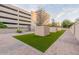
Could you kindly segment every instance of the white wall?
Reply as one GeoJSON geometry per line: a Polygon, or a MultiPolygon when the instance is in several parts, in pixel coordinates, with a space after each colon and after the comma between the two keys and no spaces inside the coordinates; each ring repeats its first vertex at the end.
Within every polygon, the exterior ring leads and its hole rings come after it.
{"type": "Polygon", "coordinates": [[[72,25],[70,29],[73,34],[78,41],[79,39],[79,22],[75,23],[74,25],[72,25]],[[74,26],[75,26],[75,27],[74,28],[74,26]]]}

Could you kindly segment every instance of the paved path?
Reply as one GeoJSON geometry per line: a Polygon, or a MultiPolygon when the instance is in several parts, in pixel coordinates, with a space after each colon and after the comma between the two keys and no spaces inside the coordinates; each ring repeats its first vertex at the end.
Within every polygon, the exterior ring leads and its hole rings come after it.
{"type": "Polygon", "coordinates": [[[66,55],[71,54],[79,54],[79,41],[78,41],[74,39],[74,36],[69,30],[65,32],[56,42],[52,45],[51,46],[45,53],[43,53],[27,45],[18,40],[17,40],[14,38],[13,38],[11,34],[0,34],[0,54],[2,55],[3,54],[8,55],[6,54],[11,55],[19,55],[17,54],[21,55],[23,55],[27,54],[25,55],[29,54],[33,55],[34,53],[34,55],[41,54],[55,54],[53,55],[62,54],[68,54],[66,55]]]}
{"type": "Polygon", "coordinates": [[[54,44],[47,50],[45,54],[53,54],[58,55],[56,54],[60,55],[64,55],[62,54],[69,55],[79,54],[79,41],[76,39],[75,38],[73,34],[72,34],[70,30],[67,30],[54,44]]]}
{"type": "MultiPolygon", "coordinates": [[[[17,40],[11,36],[16,35],[14,34],[10,34],[12,33],[8,34],[0,34],[0,54],[3,55],[20,55],[31,54],[39,54],[42,53],[33,48],[29,46],[18,40],[17,40]],[[38,52],[39,52],[40,53],[38,53],[38,52]]],[[[19,33],[19,35],[20,35],[20,34],[19,33]]]]}

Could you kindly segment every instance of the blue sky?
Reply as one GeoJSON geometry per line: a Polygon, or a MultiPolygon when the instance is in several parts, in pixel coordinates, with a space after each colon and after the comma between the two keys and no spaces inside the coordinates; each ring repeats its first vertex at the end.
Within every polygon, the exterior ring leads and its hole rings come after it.
{"type": "Polygon", "coordinates": [[[23,8],[27,10],[31,10],[29,11],[33,10],[37,10],[40,6],[44,8],[50,15],[51,17],[49,18],[53,19],[53,18],[57,21],[63,21],[64,19],[68,19],[72,21],[73,21],[77,18],[79,18],[79,4],[41,4],[43,5],[39,4],[16,4],[16,6],[23,8]]]}

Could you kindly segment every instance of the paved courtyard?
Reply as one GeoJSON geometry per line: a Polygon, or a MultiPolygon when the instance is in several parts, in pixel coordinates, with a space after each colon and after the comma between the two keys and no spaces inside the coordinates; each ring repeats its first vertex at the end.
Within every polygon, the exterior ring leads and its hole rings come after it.
{"type": "Polygon", "coordinates": [[[79,54],[79,41],[75,39],[74,40],[74,35],[69,31],[71,30],[67,30],[56,42],[52,45],[51,46],[45,53],[43,53],[37,50],[26,44],[25,44],[22,42],[12,37],[12,36],[16,34],[0,34],[0,54],[3,55],[28,55],[26,54],[31,55],[44,54],[44,55],[48,54],[52,54],[56,55],[59,54],[57,55],[61,54],[60,55],[64,54],[68,55],[69,54],[79,54]]]}
{"type": "Polygon", "coordinates": [[[73,34],[72,34],[70,30],[67,30],[54,44],[47,50],[45,54],[49,54],[62,55],[74,55],[74,54],[78,55],[79,53],[79,41],[76,39],[75,38],[73,34]]]}

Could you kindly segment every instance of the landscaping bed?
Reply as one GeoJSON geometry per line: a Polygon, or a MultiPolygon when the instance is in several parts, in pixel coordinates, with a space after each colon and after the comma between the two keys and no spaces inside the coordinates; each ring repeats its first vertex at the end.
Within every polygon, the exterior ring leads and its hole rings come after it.
{"type": "Polygon", "coordinates": [[[38,36],[33,34],[35,33],[29,34],[20,35],[14,36],[14,37],[19,40],[35,48],[38,50],[42,51],[40,52],[44,52],[58,39],[64,32],[64,30],[59,31],[50,33],[50,35],[46,36],[42,37],[44,36],[38,36]]]}

